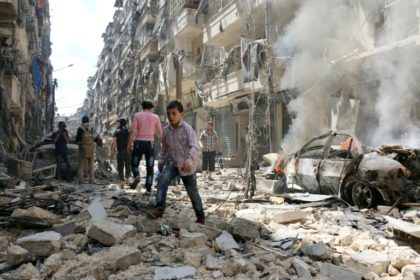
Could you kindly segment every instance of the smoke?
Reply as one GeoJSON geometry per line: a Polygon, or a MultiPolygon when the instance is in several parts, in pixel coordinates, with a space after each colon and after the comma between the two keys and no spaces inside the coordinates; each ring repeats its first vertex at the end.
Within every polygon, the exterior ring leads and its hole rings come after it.
{"type": "MultiPolygon", "coordinates": [[[[420,73],[420,64],[415,51],[415,42],[409,47],[391,47],[392,43],[403,39],[408,40],[413,34],[418,34],[417,0],[398,1],[392,5],[387,5],[389,1],[301,0],[294,17],[286,27],[284,35],[280,37],[275,46],[276,55],[280,57],[291,57],[286,62],[286,69],[281,81],[282,88],[295,88],[300,94],[288,104],[288,110],[294,117],[288,133],[283,141],[283,150],[290,152],[294,151],[309,139],[332,129],[331,111],[340,97],[356,99],[361,103],[358,118],[341,117],[338,121],[340,127],[355,128],[356,135],[367,145],[376,146],[387,143],[400,143],[410,146],[420,147],[420,130],[414,125],[416,117],[419,123],[420,117],[415,104],[420,105],[417,78],[420,73]]],[[[349,116],[345,111],[341,116],[349,116]]]]}

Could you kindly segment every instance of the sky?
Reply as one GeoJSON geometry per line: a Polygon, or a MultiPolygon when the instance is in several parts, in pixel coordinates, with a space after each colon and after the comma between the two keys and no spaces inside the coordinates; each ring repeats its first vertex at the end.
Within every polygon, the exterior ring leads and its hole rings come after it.
{"type": "Polygon", "coordinates": [[[95,75],[97,59],[103,47],[102,33],[104,32],[108,23],[112,20],[115,9],[114,6],[115,0],[50,0],[51,30],[52,51],[51,60],[54,69],[59,71],[53,72],[53,78],[57,78],[58,86],[56,90],[56,102],[58,109],[58,114],[63,115],[70,115],[76,112],[76,109],[82,105],[83,101],[86,97],[88,76],[95,75]],[[68,66],[70,63],[74,66],[58,70],[59,69],[68,66]]]}

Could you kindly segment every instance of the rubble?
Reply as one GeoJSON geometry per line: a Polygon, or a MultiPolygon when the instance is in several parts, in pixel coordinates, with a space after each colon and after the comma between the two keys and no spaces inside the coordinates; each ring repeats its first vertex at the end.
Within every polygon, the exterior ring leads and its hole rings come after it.
{"type": "Polygon", "coordinates": [[[59,251],[61,246],[61,238],[62,238],[61,234],[57,233],[53,231],[47,231],[27,236],[16,240],[16,244],[17,244],[29,251],[37,256],[48,256],[59,251]]]}
{"type": "Polygon", "coordinates": [[[388,266],[390,262],[389,258],[385,255],[381,254],[371,250],[367,250],[360,253],[356,253],[351,256],[345,263],[347,265],[357,271],[363,274],[371,271],[379,275],[387,271],[388,266]]]}
{"type": "Polygon", "coordinates": [[[323,280],[334,280],[338,279],[343,280],[362,280],[362,274],[352,271],[344,267],[339,266],[327,263],[322,263],[320,266],[320,274],[323,280]]]}
{"type": "MultiPolygon", "coordinates": [[[[79,205],[79,211],[58,216],[40,207],[16,210],[14,216],[53,224],[52,231],[37,232],[36,223],[25,223],[26,227],[0,233],[3,265],[0,261],[0,276],[6,279],[13,275],[25,278],[28,271],[33,273],[35,279],[143,279],[225,279],[272,279],[280,274],[285,279],[341,279],[345,280],[368,279],[415,279],[420,261],[416,248],[406,244],[399,244],[391,238],[395,231],[381,214],[373,211],[356,211],[338,203],[333,206],[317,206],[308,201],[288,203],[287,199],[280,205],[265,198],[263,193],[258,199],[264,203],[236,201],[226,202],[220,207],[221,199],[216,204],[204,203],[207,218],[206,225],[196,224],[193,212],[187,200],[175,201],[179,196],[178,192],[169,195],[167,208],[163,219],[149,219],[144,212],[149,202],[148,198],[133,192],[110,191],[103,187],[94,186],[89,192],[83,187],[78,191],[72,190],[73,205],[79,205]],[[37,267],[29,266],[36,261],[37,267]]],[[[212,189],[203,192],[214,196],[212,189]]],[[[185,190],[180,190],[181,198],[186,195],[185,190]]],[[[401,217],[407,212],[401,210],[401,217]]],[[[218,191],[228,192],[227,188],[218,191]]]]}
{"type": "Polygon", "coordinates": [[[93,219],[87,230],[87,235],[92,238],[100,242],[105,245],[110,246],[114,245],[114,244],[118,243],[124,239],[135,233],[135,227],[131,225],[121,225],[113,223],[112,222],[93,219]]]}
{"type": "Polygon", "coordinates": [[[185,248],[193,247],[198,246],[204,245],[207,243],[207,239],[208,239],[206,235],[202,233],[196,232],[191,232],[184,231],[180,232],[180,245],[185,248]]]}
{"type": "Polygon", "coordinates": [[[37,280],[42,279],[39,271],[30,263],[29,263],[21,266],[10,274],[12,279],[27,280],[37,280]]]}
{"type": "Polygon", "coordinates": [[[185,266],[181,267],[174,267],[176,268],[168,267],[161,267],[156,269],[155,271],[154,280],[176,279],[181,279],[189,277],[194,277],[196,273],[196,269],[193,267],[188,266],[185,266]]]}
{"type": "Polygon", "coordinates": [[[55,215],[50,212],[45,210],[38,207],[31,207],[26,210],[18,208],[19,209],[14,210],[11,216],[14,220],[19,221],[28,221],[26,222],[35,221],[33,222],[40,221],[44,221],[52,225],[60,223],[60,219],[55,215]]]}
{"type": "Polygon", "coordinates": [[[231,249],[239,249],[239,246],[233,238],[231,234],[230,234],[226,231],[222,231],[222,233],[216,238],[216,242],[215,245],[218,250],[225,252],[231,249]]]}
{"type": "Polygon", "coordinates": [[[403,268],[401,272],[402,272],[402,278],[406,280],[416,280],[420,279],[420,265],[416,264],[418,265],[408,265],[403,268]]]}
{"type": "Polygon", "coordinates": [[[305,262],[297,258],[294,258],[293,261],[293,265],[300,279],[304,279],[308,280],[313,279],[310,270],[310,266],[305,262]]]}
{"type": "Polygon", "coordinates": [[[21,263],[26,260],[27,260],[30,255],[29,251],[19,246],[13,245],[8,248],[7,249],[5,260],[9,265],[15,265],[21,263]]]}
{"type": "Polygon", "coordinates": [[[307,241],[303,241],[301,249],[304,254],[316,260],[330,260],[332,256],[332,254],[331,250],[324,242],[320,241],[313,244],[307,241]]]}

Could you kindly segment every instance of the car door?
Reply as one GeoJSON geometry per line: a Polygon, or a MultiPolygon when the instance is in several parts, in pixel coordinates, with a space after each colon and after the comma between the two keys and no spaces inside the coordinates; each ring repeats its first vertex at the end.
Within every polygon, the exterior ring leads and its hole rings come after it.
{"type": "Polygon", "coordinates": [[[319,193],[320,191],[319,184],[317,176],[319,166],[325,152],[325,147],[328,142],[330,137],[330,133],[317,137],[311,140],[299,150],[297,154],[296,173],[297,180],[302,190],[312,193],[319,193]]]}
{"type": "Polygon", "coordinates": [[[344,175],[344,171],[346,167],[351,161],[355,154],[354,151],[356,147],[356,142],[353,137],[347,134],[340,134],[336,133],[338,134],[333,134],[330,141],[327,145],[324,159],[320,163],[318,171],[318,176],[320,189],[320,193],[325,194],[338,194],[340,185],[343,179],[344,175]]]}

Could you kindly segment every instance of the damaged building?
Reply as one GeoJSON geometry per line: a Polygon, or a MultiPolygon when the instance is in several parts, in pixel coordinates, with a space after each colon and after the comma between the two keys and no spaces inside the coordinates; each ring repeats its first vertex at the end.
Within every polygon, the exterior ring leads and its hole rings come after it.
{"type": "Polygon", "coordinates": [[[52,130],[55,109],[54,102],[54,90],[55,84],[52,78],[52,67],[49,58],[51,54],[49,5],[47,0],[1,0],[0,5],[0,143],[10,152],[15,153],[28,143],[41,136],[45,132],[52,130]]]}
{"type": "Polygon", "coordinates": [[[279,81],[284,70],[280,64],[275,63],[270,45],[278,39],[279,32],[291,18],[292,14],[279,18],[274,16],[273,11],[282,8],[280,4],[263,1],[180,1],[116,1],[114,19],[107,27],[103,35],[104,47],[98,60],[97,72],[89,79],[88,104],[84,107],[94,121],[99,133],[109,132],[113,122],[120,117],[130,117],[137,111],[142,100],[154,100],[158,106],[156,110],[162,121],[166,121],[165,104],[168,100],[175,99],[181,100],[185,106],[185,118],[198,132],[204,129],[206,121],[210,119],[214,121],[216,130],[221,137],[221,151],[232,159],[232,163],[240,164],[244,159],[239,156],[246,150],[246,135],[250,121],[256,123],[254,132],[256,149],[260,151],[259,155],[281,148],[279,140],[286,134],[290,120],[286,105],[294,91],[281,89],[279,81]],[[255,114],[250,118],[249,109],[255,105],[255,114]],[[268,26],[268,21],[275,23],[268,26]]]}
{"type": "Polygon", "coordinates": [[[221,138],[223,155],[240,164],[250,145],[255,153],[254,157],[260,159],[264,153],[284,151],[289,154],[312,137],[333,130],[350,130],[367,145],[378,146],[384,142],[401,142],[398,135],[405,135],[411,140],[403,143],[413,147],[419,144],[412,130],[418,132],[414,124],[419,121],[418,96],[414,80],[415,66],[419,21],[416,11],[418,5],[416,1],[381,1],[371,5],[358,1],[347,2],[338,0],[333,3],[320,0],[315,4],[292,1],[204,1],[182,0],[172,1],[116,0],[114,20],[110,22],[103,35],[105,45],[98,59],[97,73],[88,80],[89,89],[85,111],[94,119],[99,132],[106,133],[118,117],[130,117],[137,111],[142,100],[149,99],[156,101],[158,113],[165,122],[164,104],[171,99],[182,100],[186,108],[185,118],[199,133],[205,126],[206,120],[212,119],[221,138]],[[309,18],[316,27],[330,31],[320,34],[309,34],[305,18],[309,18]],[[337,13],[328,13],[333,4],[341,8],[337,13]],[[335,27],[339,18],[346,19],[341,28],[335,27]],[[399,85],[407,78],[412,82],[405,88],[399,85]],[[394,109],[388,109],[390,103],[397,103],[394,109]],[[327,21],[322,21],[318,15],[322,15],[327,21]],[[396,114],[405,108],[402,116],[396,114]],[[395,69],[399,74],[393,76],[395,69]]]}

